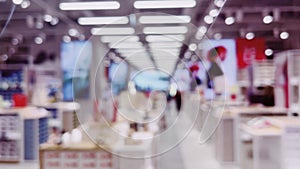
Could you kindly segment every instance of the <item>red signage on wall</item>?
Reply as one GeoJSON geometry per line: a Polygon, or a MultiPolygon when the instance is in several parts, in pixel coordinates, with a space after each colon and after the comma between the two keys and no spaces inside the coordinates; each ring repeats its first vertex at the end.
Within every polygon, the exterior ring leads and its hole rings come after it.
{"type": "Polygon", "coordinates": [[[237,60],[239,70],[240,69],[248,67],[247,66],[252,64],[254,60],[261,60],[265,59],[265,53],[264,55],[265,47],[265,40],[261,38],[257,38],[250,40],[239,38],[241,39],[236,39],[237,60]]]}

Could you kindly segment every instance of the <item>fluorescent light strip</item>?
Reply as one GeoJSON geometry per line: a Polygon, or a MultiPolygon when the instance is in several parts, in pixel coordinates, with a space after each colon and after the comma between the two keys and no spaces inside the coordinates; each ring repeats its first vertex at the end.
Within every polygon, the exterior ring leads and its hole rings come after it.
{"type": "Polygon", "coordinates": [[[117,24],[128,24],[129,22],[129,21],[128,17],[124,16],[118,16],[114,17],[81,17],[78,19],[78,23],[81,25],[99,25],[112,24],[110,25],[117,24]]]}
{"type": "Polygon", "coordinates": [[[93,28],[91,29],[91,33],[94,35],[131,35],[135,33],[135,30],[132,28],[128,27],[112,28],[106,27],[104,28],[93,28]]]}
{"type": "Polygon", "coordinates": [[[139,18],[139,22],[143,24],[163,24],[180,23],[189,23],[191,21],[191,17],[186,15],[180,16],[173,16],[169,15],[171,16],[142,16],[139,18]]]}
{"type": "Polygon", "coordinates": [[[117,1],[92,1],[88,2],[63,2],[59,4],[59,8],[62,10],[108,10],[119,9],[120,7],[120,3],[117,1]]]}
{"type": "Polygon", "coordinates": [[[171,27],[146,27],[143,29],[143,33],[148,34],[182,34],[187,33],[188,29],[186,26],[171,26],[173,27],[169,26],[171,27]]]}
{"type": "Polygon", "coordinates": [[[154,9],[171,8],[192,8],[196,6],[196,1],[194,0],[169,0],[161,1],[153,0],[150,0],[146,1],[138,1],[134,2],[134,8],[139,9],[154,9]]]}
{"type": "Polygon", "coordinates": [[[147,36],[146,37],[146,41],[149,42],[167,42],[182,41],[186,38],[185,37],[184,35],[149,35],[147,36]]]}
{"type": "Polygon", "coordinates": [[[155,43],[151,43],[148,45],[152,48],[174,48],[181,47],[182,45],[182,43],[178,42],[170,42],[166,43],[162,42],[159,42],[155,43]]]}
{"type": "Polygon", "coordinates": [[[101,39],[102,42],[107,43],[122,42],[135,42],[139,41],[139,37],[137,36],[102,36],[101,39]]]}
{"type": "Polygon", "coordinates": [[[116,43],[110,44],[109,45],[110,48],[127,49],[129,48],[134,49],[139,48],[137,49],[144,48],[142,43],[138,42],[134,42],[128,43],[122,42],[124,43],[120,43],[114,44],[116,43]]]}

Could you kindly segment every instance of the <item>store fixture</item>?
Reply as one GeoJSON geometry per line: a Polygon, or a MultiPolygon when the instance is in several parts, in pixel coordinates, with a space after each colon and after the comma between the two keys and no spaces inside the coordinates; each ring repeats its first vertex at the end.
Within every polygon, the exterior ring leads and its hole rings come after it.
{"type": "Polygon", "coordinates": [[[240,140],[241,142],[240,157],[241,155],[241,163],[240,167],[244,169],[271,169],[278,168],[287,169],[294,168],[299,165],[299,149],[297,146],[300,140],[298,136],[300,129],[300,122],[298,118],[290,117],[281,117],[275,116],[273,117],[265,117],[255,118],[249,119],[241,124],[241,131],[244,135],[244,140],[240,140]]]}
{"type": "Polygon", "coordinates": [[[290,51],[286,51],[276,54],[274,60],[276,67],[276,73],[275,94],[275,101],[277,106],[286,107],[290,109],[291,114],[297,115],[299,111],[299,107],[300,101],[299,97],[300,95],[299,89],[300,79],[300,50],[288,50],[290,51]]]}
{"type": "Polygon", "coordinates": [[[220,124],[216,132],[215,148],[216,150],[217,160],[223,163],[229,163],[238,164],[240,159],[239,150],[240,148],[239,141],[244,138],[240,134],[240,127],[242,123],[252,118],[263,116],[287,116],[287,110],[285,109],[273,107],[255,107],[257,106],[241,107],[237,106],[237,107],[232,106],[224,109],[224,113],[222,114],[220,124]]]}
{"type": "Polygon", "coordinates": [[[2,96],[4,100],[11,101],[9,102],[13,103],[13,95],[18,94],[25,94],[27,93],[26,89],[27,83],[27,70],[24,66],[18,65],[8,65],[10,66],[4,65],[0,65],[0,80],[1,78],[0,87],[0,95],[2,96]]]}
{"type": "Polygon", "coordinates": [[[32,107],[25,107],[27,108],[9,109],[0,109],[1,127],[1,158],[1,162],[21,162],[31,160],[37,160],[38,156],[39,144],[44,143],[48,140],[48,112],[45,110],[32,107]]]}

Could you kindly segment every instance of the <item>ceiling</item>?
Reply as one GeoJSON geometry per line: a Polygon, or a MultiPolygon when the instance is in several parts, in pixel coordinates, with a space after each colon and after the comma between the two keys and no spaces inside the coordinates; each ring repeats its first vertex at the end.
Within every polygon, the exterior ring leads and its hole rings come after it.
{"type": "Polygon", "coordinates": [[[262,37],[266,39],[267,47],[272,49],[276,52],[288,49],[300,48],[300,27],[298,26],[300,22],[300,0],[227,0],[224,6],[217,7],[214,0],[195,0],[196,4],[194,7],[182,8],[136,9],[134,4],[137,0],[118,0],[119,4],[119,9],[109,10],[61,10],[59,6],[60,2],[80,2],[79,0],[71,1],[66,0],[62,1],[58,0],[25,0],[26,2],[30,1],[30,7],[24,8],[20,5],[14,5],[12,0],[0,0],[0,23],[2,29],[7,26],[0,38],[1,47],[0,52],[6,52],[8,47],[34,43],[35,38],[39,36],[45,41],[42,45],[47,45],[47,41],[54,39],[61,39],[65,40],[76,39],[87,39],[92,36],[98,36],[113,53],[123,59],[124,59],[134,67],[140,69],[151,67],[162,70],[168,73],[172,73],[179,61],[189,49],[189,45],[193,43],[197,44],[202,40],[202,36],[197,36],[201,27],[208,28],[204,32],[208,38],[232,38],[243,37],[249,32],[253,32],[256,37],[262,37]],[[78,20],[82,17],[111,17],[114,16],[126,16],[124,23],[116,24],[123,19],[112,20],[107,25],[79,25],[78,20]],[[212,23],[207,24],[204,18],[209,14],[212,9],[216,9],[217,15],[212,18],[212,23]],[[271,14],[274,18],[274,22],[267,24],[263,23],[263,15],[271,14]],[[92,35],[97,34],[105,33],[104,26],[111,33],[114,28],[127,28],[123,30],[118,30],[112,35],[92,35]],[[235,22],[230,25],[225,24],[226,18],[231,16],[235,18],[235,22]],[[282,31],[288,32],[290,36],[284,40],[279,37],[282,31]],[[149,21],[146,16],[154,16],[160,16],[154,21],[150,19],[150,23],[141,23],[149,21]],[[56,25],[52,18],[57,18],[59,21],[56,25]],[[182,15],[190,17],[188,18],[177,18],[182,15]],[[52,17],[47,22],[46,15],[52,17]],[[92,31],[93,28],[102,28],[99,30],[92,31]],[[171,15],[171,18],[164,18],[171,15]],[[67,35],[73,33],[73,36],[67,35]],[[11,13],[11,21],[9,18],[11,13]]]}

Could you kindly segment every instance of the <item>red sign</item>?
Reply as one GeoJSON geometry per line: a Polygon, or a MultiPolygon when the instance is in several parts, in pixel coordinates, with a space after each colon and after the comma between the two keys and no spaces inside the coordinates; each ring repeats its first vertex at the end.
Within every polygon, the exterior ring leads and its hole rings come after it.
{"type": "Polygon", "coordinates": [[[237,58],[238,67],[239,69],[246,68],[247,66],[252,64],[254,60],[263,60],[266,58],[264,53],[265,49],[265,40],[261,38],[257,38],[250,40],[240,38],[236,40],[237,58]]]}

